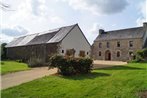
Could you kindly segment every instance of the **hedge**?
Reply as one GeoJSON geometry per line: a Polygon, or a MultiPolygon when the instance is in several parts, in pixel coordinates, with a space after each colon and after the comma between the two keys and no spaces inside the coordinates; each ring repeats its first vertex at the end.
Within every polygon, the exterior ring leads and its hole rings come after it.
{"type": "Polygon", "coordinates": [[[91,70],[93,65],[92,64],[93,60],[89,58],[78,58],[68,57],[64,57],[60,55],[54,55],[56,56],[52,56],[49,61],[49,67],[56,68],[54,67],[58,68],[58,73],[64,75],[69,75],[82,74],[89,73],[91,70]]]}

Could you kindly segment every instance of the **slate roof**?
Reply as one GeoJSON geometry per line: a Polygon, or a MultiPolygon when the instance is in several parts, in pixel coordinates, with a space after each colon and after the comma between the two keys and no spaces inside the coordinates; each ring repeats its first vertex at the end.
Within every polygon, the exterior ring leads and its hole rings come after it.
{"type": "Polygon", "coordinates": [[[63,38],[64,40],[65,36],[78,24],[73,24],[75,25],[67,26],[51,30],[46,31],[44,32],[32,34],[24,36],[23,36],[16,38],[11,42],[6,45],[6,47],[15,47],[20,46],[33,45],[37,44],[50,43],[56,43],[62,41],[63,38]]]}
{"type": "Polygon", "coordinates": [[[137,27],[135,28],[131,28],[118,30],[110,31],[104,31],[107,32],[103,34],[99,34],[95,41],[105,40],[109,40],[122,39],[127,39],[138,38],[142,38],[144,35],[145,31],[146,30],[142,28],[144,27],[137,27]]]}

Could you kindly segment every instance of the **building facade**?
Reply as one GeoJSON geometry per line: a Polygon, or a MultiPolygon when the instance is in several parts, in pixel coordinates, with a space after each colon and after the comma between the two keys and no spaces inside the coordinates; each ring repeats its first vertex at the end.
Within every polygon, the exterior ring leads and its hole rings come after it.
{"type": "Polygon", "coordinates": [[[7,50],[7,57],[11,59],[19,60],[23,60],[26,61],[32,58],[39,58],[43,60],[44,62],[48,61],[50,56],[55,54],[59,54],[64,56],[67,55],[73,55],[76,57],[82,56],[86,57],[90,57],[91,49],[91,47],[89,43],[78,25],[79,24],[74,24],[76,25],[67,26],[56,29],[34,34],[23,36],[16,38],[6,46],[7,50]]]}
{"type": "Polygon", "coordinates": [[[97,60],[104,60],[121,61],[126,61],[130,60],[135,57],[134,56],[137,50],[142,49],[147,47],[147,23],[144,23],[142,27],[131,28],[119,30],[109,31],[105,31],[101,29],[99,30],[99,34],[97,38],[95,39],[93,44],[92,47],[92,57],[97,60]]]}

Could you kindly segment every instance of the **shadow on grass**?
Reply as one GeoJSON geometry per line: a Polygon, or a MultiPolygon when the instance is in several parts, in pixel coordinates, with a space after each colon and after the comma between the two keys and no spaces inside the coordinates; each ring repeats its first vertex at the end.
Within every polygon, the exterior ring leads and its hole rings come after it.
{"type": "Polygon", "coordinates": [[[78,80],[89,79],[93,79],[99,77],[103,77],[110,76],[110,74],[97,72],[90,72],[92,73],[84,74],[77,75],[71,76],[60,76],[63,78],[67,79],[78,80]]]}
{"type": "Polygon", "coordinates": [[[111,66],[113,67],[102,68],[98,68],[95,70],[144,70],[144,68],[131,67],[127,66],[111,66]]]}

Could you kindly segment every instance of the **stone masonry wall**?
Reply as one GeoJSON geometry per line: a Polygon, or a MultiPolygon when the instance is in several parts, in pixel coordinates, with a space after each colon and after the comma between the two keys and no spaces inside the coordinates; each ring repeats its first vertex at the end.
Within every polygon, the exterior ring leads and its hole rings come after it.
{"type": "Polygon", "coordinates": [[[111,53],[111,60],[114,61],[126,61],[130,59],[131,57],[129,53],[129,52],[133,52],[133,55],[137,50],[142,49],[143,44],[143,40],[141,39],[125,39],[123,40],[110,40],[98,41],[94,42],[94,44],[92,46],[92,55],[93,59],[100,60],[105,60],[105,53],[108,49],[111,53]],[[129,45],[129,41],[133,41],[133,47],[130,47],[129,45]],[[109,42],[110,46],[109,48],[106,47],[106,43],[109,42]],[[117,51],[120,51],[120,57],[117,57],[117,51]],[[117,47],[117,42],[119,41],[120,43],[120,47],[117,47]],[[99,48],[99,43],[102,43],[102,48],[99,48]],[[99,51],[101,52],[101,56],[99,56],[99,51]]]}

